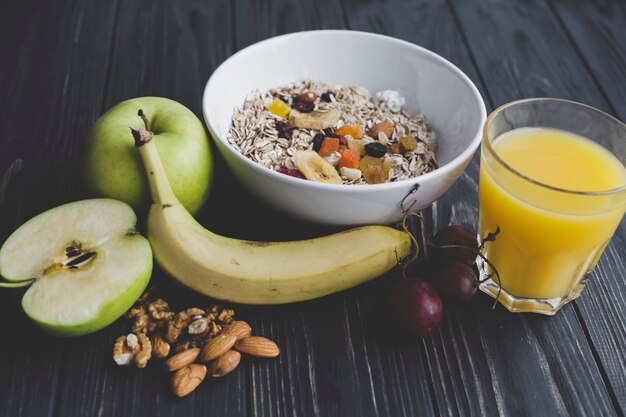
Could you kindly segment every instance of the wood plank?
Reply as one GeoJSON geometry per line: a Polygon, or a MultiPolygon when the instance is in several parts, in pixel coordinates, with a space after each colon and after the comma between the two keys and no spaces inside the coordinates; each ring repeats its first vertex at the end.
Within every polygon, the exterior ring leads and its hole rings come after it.
{"type": "MultiPolygon", "coordinates": [[[[110,37],[112,30],[114,2],[101,2],[91,7],[82,2],[61,1],[54,4],[25,1],[1,5],[0,68],[0,150],[0,238],[2,242],[21,223],[36,214],[53,206],[78,198],[80,194],[76,163],[80,140],[90,120],[100,112],[110,37]],[[81,42],[87,31],[91,32],[90,43],[81,42]]],[[[66,340],[45,335],[26,320],[19,303],[22,291],[0,291],[0,322],[4,335],[0,348],[0,416],[34,416],[53,415],[56,407],[55,399],[63,378],[63,365],[70,359],[64,352],[66,340]]]]}
{"type": "MultiPolygon", "coordinates": [[[[546,4],[534,1],[524,5],[491,1],[483,1],[473,8],[466,3],[453,0],[452,4],[484,79],[489,80],[489,92],[495,103],[500,104],[517,98],[537,96],[563,97],[585,102],[605,110],[611,109],[567,37],[560,29],[557,21],[546,4]]],[[[570,327],[575,330],[576,338],[570,340],[583,349],[569,352],[570,359],[563,355],[563,346],[571,349],[573,345],[557,344],[566,334],[557,337],[554,344],[550,338],[541,343],[548,358],[557,358],[561,364],[551,372],[557,379],[557,385],[566,382],[572,390],[586,378],[596,381],[585,389],[577,388],[578,396],[570,396],[571,401],[575,400],[577,413],[599,413],[598,406],[606,407],[606,413],[611,412],[607,399],[623,414],[623,404],[616,401],[616,395],[623,396],[624,360],[624,297],[616,297],[609,291],[600,291],[593,278],[581,299],[575,303],[576,308],[568,307],[558,316],[545,322],[534,317],[528,326],[545,326],[544,335],[553,335],[568,331],[557,326],[570,327]],[[583,378],[569,370],[579,368],[576,357],[584,356],[587,361],[595,354],[599,361],[599,369],[595,372],[590,364],[586,364],[588,374],[583,378]],[[576,316],[582,323],[577,324],[572,316],[580,306],[585,306],[594,301],[598,304],[593,308],[582,308],[576,316]],[[578,335],[581,329],[591,336],[589,349],[578,335]],[[601,334],[602,329],[612,327],[612,333],[601,334]],[[620,349],[606,349],[612,345],[617,345],[620,349]]],[[[608,249],[600,265],[600,271],[607,265],[617,266],[603,283],[622,295],[626,290],[621,276],[624,272],[623,265],[616,254],[622,246],[623,226],[608,249]]]]}
{"type": "MultiPolygon", "coordinates": [[[[626,68],[626,2],[595,2],[548,0],[551,7],[597,85],[607,100],[612,114],[626,121],[626,85],[623,81],[626,68]]],[[[626,283],[623,279],[626,269],[623,255],[626,251],[626,222],[622,222],[589,283],[587,290],[601,296],[584,296],[576,302],[579,313],[584,319],[586,330],[593,341],[597,357],[601,361],[607,379],[611,384],[615,402],[619,403],[622,413],[626,413],[626,320],[626,283]],[[605,314],[608,310],[612,314],[605,314]]]]}
{"type": "Polygon", "coordinates": [[[626,85],[623,81],[626,68],[626,3],[622,1],[595,1],[591,2],[580,0],[547,0],[550,6],[574,47],[593,78],[595,84],[609,103],[611,111],[622,120],[626,120],[626,85]]]}
{"type": "MultiPolygon", "coordinates": [[[[615,412],[574,311],[568,307],[557,318],[547,321],[547,329],[536,334],[535,323],[543,323],[546,319],[490,310],[488,298],[481,296],[468,308],[449,308],[440,332],[424,341],[438,405],[442,414],[455,415],[527,414],[534,415],[547,413],[556,415],[593,413],[600,409],[609,416],[615,412]],[[563,370],[572,368],[582,368],[584,379],[563,370]],[[574,397],[573,392],[588,392],[588,397],[574,397]],[[512,359],[511,352],[515,352],[519,360],[512,359]]],[[[355,4],[348,1],[345,9],[355,10],[348,21],[349,28],[373,30],[395,34],[440,53],[465,70],[473,80],[486,80],[486,96],[488,103],[492,97],[497,104],[513,99],[510,95],[522,92],[537,94],[545,87],[541,75],[546,70],[551,70],[556,63],[544,63],[541,71],[518,62],[509,63],[506,56],[501,64],[502,54],[485,56],[474,53],[473,43],[481,42],[481,51],[511,51],[511,44],[496,44],[507,30],[506,24],[485,32],[494,25],[494,19],[505,11],[493,11],[495,4],[484,5],[475,12],[489,21],[472,22],[472,37],[465,38],[466,32],[460,33],[453,23],[460,18],[462,23],[470,11],[463,10],[452,16],[443,1],[418,4],[412,2],[370,3],[359,12],[355,4]],[[529,80],[537,80],[541,84],[533,89],[527,89],[529,80]],[[463,49],[468,38],[472,45],[471,56],[463,49]],[[498,63],[491,73],[485,62],[498,63]],[[480,77],[476,76],[475,62],[479,63],[480,77]],[[507,84],[498,79],[506,76],[507,84]]],[[[465,174],[432,208],[434,223],[439,227],[452,223],[468,225],[473,228],[477,218],[476,184],[478,161],[476,156],[465,174]]],[[[555,88],[551,95],[566,95],[576,80],[566,80],[564,88],[555,88]]],[[[512,59],[526,60],[528,52],[522,48],[510,53],[512,59]]],[[[601,96],[592,90],[587,96],[597,104],[602,102],[601,96]]],[[[505,3],[499,8],[522,9],[522,5],[505,3]]],[[[518,29],[515,35],[517,40],[523,40],[525,33],[518,29]]],[[[542,39],[532,39],[522,45],[539,43],[542,39]]],[[[467,10],[475,8],[466,3],[467,10]]]]}
{"type": "MultiPolygon", "coordinates": [[[[263,416],[316,415],[320,416],[341,415],[375,416],[382,415],[434,415],[421,355],[420,341],[412,341],[399,345],[390,343],[379,334],[372,332],[372,324],[381,308],[380,287],[385,285],[383,281],[345,293],[287,307],[254,309],[262,328],[272,328],[277,339],[292,347],[287,348],[288,363],[275,365],[282,367],[282,385],[267,384],[276,376],[274,368],[263,368],[252,376],[252,415],[263,416]],[[276,321],[286,321],[284,325],[275,326],[276,321]],[[311,393],[303,396],[302,391],[311,393]],[[296,389],[296,395],[289,391],[296,389]]],[[[331,1],[301,2],[297,8],[289,1],[247,1],[237,0],[235,4],[237,35],[237,49],[272,36],[295,31],[326,28],[344,28],[342,11],[339,3],[331,1]]],[[[272,209],[267,210],[255,211],[268,227],[260,226],[261,233],[279,238],[299,238],[324,234],[337,229],[304,224],[300,221],[289,219],[272,209]]]]}

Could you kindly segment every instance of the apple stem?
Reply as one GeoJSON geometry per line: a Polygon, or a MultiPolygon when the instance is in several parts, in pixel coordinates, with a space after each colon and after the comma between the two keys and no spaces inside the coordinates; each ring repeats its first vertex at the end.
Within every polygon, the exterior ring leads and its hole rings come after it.
{"type": "Polygon", "coordinates": [[[131,128],[134,139],[144,165],[153,202],[162,206],[172,205],[178,202],[172,189],[159,154],[155,144],[152,140],[152,133],[144,129],[135,130],[131,128]]]}
{"type": "Polygon", "coordinates": [[[138,111],[138,115],[143,121],[145,126],[145,130],[150,131],[149,121],[148,121],[147,117],[142,109],[139,109],[138,111]]]}
{"type": "Polygon", "coordinates": [[[31,280],[17,282],[13,283],[14,282],[0,282],[0,288],[20,288],[28,286],[32,284],[35,280],[36,279],[29,279],[31,280]]]}

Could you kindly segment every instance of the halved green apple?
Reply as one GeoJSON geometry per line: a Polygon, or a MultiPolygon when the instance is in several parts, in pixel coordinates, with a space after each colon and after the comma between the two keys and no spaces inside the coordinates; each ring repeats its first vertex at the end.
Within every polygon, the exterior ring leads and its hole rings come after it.
{"type": "Polygon", "coordinates": [[[65,204],[37,215],[18,228],[7,240],[0,249],[0,274],[7,282],[0,286],[13,287],[30,285],[22,299],[22,306],[27,315],[45,330],[56,335],[73,336],[94,332],[110,324],[128,310],[147,286],[152,270],[152,254],[149,242],[135,231],[136,217],[132,208],[125,203],[111,199],[92,199],[65,204]]]}

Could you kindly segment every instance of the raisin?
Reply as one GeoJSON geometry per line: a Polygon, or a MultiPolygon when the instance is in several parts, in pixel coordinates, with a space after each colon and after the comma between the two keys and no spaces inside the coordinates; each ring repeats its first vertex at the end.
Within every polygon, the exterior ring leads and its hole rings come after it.
{"type": "Polygon", "coordinates": [[[333,95],[332,92],[328,91],[326,92],[324,92],[321,96],[321,100],[325,102],[331,102],[332,100],[333,95]]]}
{"type": "Polygon", "coordinates": [[[377,142],[372,142],[374,143],[369,143],[365,145],[365,151],[367,155],[369,155],[373,157],[380,157],[384,156],[387,152],[387,148],[386,146],[382,144],[377,142]]]}
{"type": "Polygon", "coordinates": [[[324,141],[325,136],[323,133],[319,133],[314,136],[312,141],[313,145],[313,150],[317,152],[318,152],[320,148],[323,141],[324,141]]]}
{"type": "Polygon", "coordinates": [[[284,138],[290,140],[292,139],[293,133],[293,128],[287,123],[282,121],[276,120],[275,123],[275,127],[278,133],[278,137],[280,138],[284,138]]]}
{"type": "Polygon", "coordinates": [[[340,145],[346,146],[348,145],[348,141],[346,137],[342,135],[338,135],[338,138],[340,142],[340,145]]]}
{"type": "Polygon", "coordinates": [[[292,108],[302,113],[309,113],[313,111],[316,105],[312,102],[309,103],[300,101],[294,101],[292,108]]]}

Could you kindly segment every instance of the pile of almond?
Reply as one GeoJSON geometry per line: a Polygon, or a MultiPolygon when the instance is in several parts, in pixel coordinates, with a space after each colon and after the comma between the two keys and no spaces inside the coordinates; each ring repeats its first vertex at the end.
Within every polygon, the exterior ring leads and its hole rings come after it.
{"type": "Polygon", "coordinates": [[[207,375],[207,364],[209,376],[220,377],[228,374],[237,368],[241,359],[241,353],[264,358],[272,358],[279,355],[279,347],[272,341],[263,337],[251,336],[251,328],[246,322],[234,320],[234,310],[213,306],[205,310],[194,307],[186,309],[177,313],[170,311],[169,304],[162,299],[149,300],[151,291],[147,291],[127,313],[126,318],[134,320],[131,333],[116,340],[113,351],[113,359],[119,365],[128,365],[133,364],[139,368],[145,367],[151,358],[166,359],[164,368],[174,373],[172,379],[172,390],[176,396],[183,397],[194,391],[207,375]]]}

